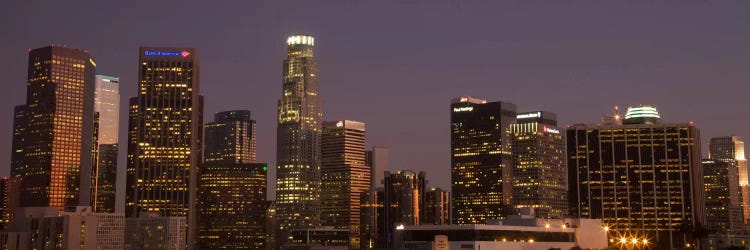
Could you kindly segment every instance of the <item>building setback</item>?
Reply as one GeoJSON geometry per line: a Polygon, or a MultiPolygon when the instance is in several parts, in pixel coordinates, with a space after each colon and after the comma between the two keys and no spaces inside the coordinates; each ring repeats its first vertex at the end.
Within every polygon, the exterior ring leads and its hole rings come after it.
{"type": "Polygon", "coordinates": [[[361,217],[360,203],[362,193],[367,192],[371,186],[371,175],[370,168],[365,165],[365,123],[348,120],[323,122],[321,141],[321,222],[322,226],[348,230],[350,236],[348,241],[352,249],[359,248],[360,221],[361,217]]]}
{"type": "Polygon", "coordinates": [[[262,249],[266,247],[266,230],[265,225],[266,215],[267,163],[255,163],[255,121],[251,119],[250,111],[244,110],[230,111],[220,112],[215,115],[215,121],[206,124],[205,135],[206,140],[205,151],[205,161],[201,166],[199,175],[198,198],[198,208],[200,212],[198,220],[199,229],[198,234],[198,249],[217,249],[221,248],[240,249],[262,249]]]}
{"type": "Polygon", "coordinates": [[[202,134],[202,98],[199,94],[199,63],[197,51],[192,48],[141,47],[139,51],[139,70],[138,95],[130,100],[127,179],[126,184],[126,216],[135,217],[144,212],[155,212],[162,216],[187,217],[189,249],[195,243],[196,217],[195,201],[198,167],[201,157],[200,139],[202,134]]]}
{"type": "Polygon", "coordinates": [[[557,125],[557,117],[554,113],[543,111],[518,113],[516,123],[511,125],[513,160],[513,204],[516,209],[527,207],[534,207],[535,215],[541,218],[567,218],[568,212],[568,200],[567,171],[565,163],[565,145],[563,137],[557,125]]]}
{"type": "Polygon", "coordinates": [[[318,81],[317,62],[314,57],[314,38],[306,35],[294,35],[287,38],[287,58],[284,62],[282,96],[278,103],[277,149],[276,184],[276,207],[278,227],[276,240],[278,248],[291,240],[290,233],[292,229],[314,228],[320,225],[320,145],[322,114],[320,102],[318,95],[318,81]]]}
{"type": "Polygon", "coordinates": [[[90,175],[92,160],[92,151],[94,115],[94,79],[96,64],[86,51],[57,46],[48,46],[29,51],[27,92],[26,104],[15,108],[12,164],[11,175],[22,178],[20,207],[56,207],[59,211],[75,209],[76,205],[88,205],[90,197],[90,175]]]}
{"type": "Polygon", "coordinates": [[[676,248],[695,243],[689,232],[696,229],[696,225],[705,225],[703,185],[700,156],[700,141],[699,130],[691,123],[658,123],[659,115],[655,108],[645,106],[628,109],[623,123],[603,125],[574,125],[567,128],[567,145],[570,203],[573,218],[601,219],[610,230],[611,234],[625,236],[646,235],[661,247],[676,248]]]}
{"type": "Polygon", "coordinates": [[[490,220],[499,220],[511,213],[512,177],[512,166],[511,141],[509,131],[510,125],[516,121],[516,106],[510,103],[500,102],[490,102],[472,97],[462,97],[451,100],[451,180],[453,200],[453,223],[458,224],[483,224],[490,220]]]}

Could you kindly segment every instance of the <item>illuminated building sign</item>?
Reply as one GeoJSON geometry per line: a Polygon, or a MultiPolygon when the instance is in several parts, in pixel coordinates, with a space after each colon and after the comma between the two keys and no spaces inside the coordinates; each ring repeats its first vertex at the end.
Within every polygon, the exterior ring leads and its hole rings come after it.
{"type": "Polygon", "coordinates": [[[336,123],[336,127],[339,128],[343,127],[344,126],[343,121],[339,121],[336,123]]]}
{"type": "Polygon", "coordinates": [[[459,108],[455,108],[454,107],[453,112],[465,112],[469,111],[467,112],[473,111],[473,107],[457,107],[459,108]]]}
{"type": "Polygon", "coordinates": [[[182,51],[178,52],[172,51],[148,51],[148,50],[144,52],[145,57],[146,56],[179,56],[186,57],[190,55],[191,53],[188,51],[182,51]]]}
{"type": "Polygon", "coordinates": [[[518,114],[516,118],[519,119],[536,118],[542,117],[541,116],[541,112],[534,112],[536,113],[532,113],[518,114]]]}
{"type": "Polygon", "coordinates": [[[544,125],[543,130],[544,132],[549,133],[559,134],[560,132],[559,130],[551,128],[549,128],[545,126],[544,125]]]}

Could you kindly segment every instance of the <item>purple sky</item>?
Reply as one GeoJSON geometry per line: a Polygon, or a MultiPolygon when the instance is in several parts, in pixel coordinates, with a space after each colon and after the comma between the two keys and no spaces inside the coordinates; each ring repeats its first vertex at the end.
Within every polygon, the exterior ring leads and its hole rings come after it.
{"type": "MultiPolygon", "coordinates": [[[[0,130],[4,142],[0,144],[0,174],[8,174],[13,106],[24,103],[28,49],[55,43],[88,50],[97,61],[99,74],[121,76],[121,143],[125,143],[126,103],[136,92],[138,46],[186,46],[198,48],[201,59],[201,91],[206,97],[206,121],[210,121],[214,112],[232,109],[251,109],[258,124],[258,160],[275,162],[276,102],[281,93],[282,60],[285,56],[285,36],[303,32],[316,37],[316,56],[319,61],[320,88],[325,120],[349,119],[367,122],[368,146],[379,145],[391,148],[392,168],[426,170],[433,186],[449,187],[449,102],[452,97],[467,95],[516,103],[521,111],[548,110],[557,113],[562,125],[578,122],[595,122],[614,105],[656,104],[666,121],[694,121],[702,130],[704,149],[711,136],[735,134],[750,140],[748,100],[750,77],[750,1],[578,1],[574,3],[511,1],[425,1],[412,0],[387,3],[376,1],[235,1],[219,3],[212,1],[86,1],[4,1],[0,6],[0,73],[3,89],[0,95],[0,130]]],[[[124,149],[119,162],[124,165],[124,149]]]]}

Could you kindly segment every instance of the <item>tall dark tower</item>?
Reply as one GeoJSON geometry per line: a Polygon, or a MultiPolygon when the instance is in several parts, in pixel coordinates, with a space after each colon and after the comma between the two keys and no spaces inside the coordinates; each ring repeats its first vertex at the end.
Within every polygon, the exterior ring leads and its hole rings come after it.
{"type": "Polygon", "coordinates": [[[188,226],[187,243],[190,248],[194,244],[195,234],[195,199],[198,165],[201,159],[200,138],[202,131],[202,98],[199,94],[199,64],[196,49],[190,48],[141,47],[139,53],[139,74],[138,95],[130,100],[130,114],[126,198],[126,216],[135,217],[141,212],[156,212],[163,216],[187,216],[188,226]]]}
{"type": "Polygon", "coordinates": [[[206,123],[205,134],[205,157],[199,172],[198,205],[198,249],[263,249],[266,245],[266,230],[265,226],[266,212],[267,168],[266,163],[255,163],[255,121],[251,119],[249,110],[235,110],[216,113],[214,122],[206,123]]]}
{"type": "Polygon", "coordinates": [[[288,50],[288,58],[284,61],[283,76],[283,93],[278,105],[276,202],[278,229],[276,241],[279,247],[289,241],[291,229],[317,227],[320,223],[320,196],[321,130],[322,114],[320,102],[318,96],[318,86],[317,63],[313,54],[314,38],[306,35],[294,35],[287,38],[288,50]]]}
{"type": "Polygon", "coordinates": [[[96,64],[86,51],[57,46],[49,46],[29,51],[27,93],[26,104],[16,108],[15,112],[12,163],[11,175],[22,178],[20,190],[21,194],[20,207],[55,207],[61,210],[73,208],[78,205],[89,206],[90,178],[92,152],[94,116],[94,82],[96,64]]]}
{"type": "Polygon", "coordinates": [[[509,132],[510,125],[516,121],[516,107],[513,103],[497,102],[491,102],[471,97],[462,97],[451,100],[451,178],[453,201],[453,220],[455,224],[484,224],[489,220],[501,219],[509,213],[512,190],[512,161],[510,144],[511,140],[509,132]]]}

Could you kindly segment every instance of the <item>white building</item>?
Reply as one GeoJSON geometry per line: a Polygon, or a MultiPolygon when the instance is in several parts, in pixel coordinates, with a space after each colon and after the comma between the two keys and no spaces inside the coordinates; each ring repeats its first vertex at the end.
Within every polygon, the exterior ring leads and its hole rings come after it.
{"type": "MultiPolygon", "coordinates": [[[[608,248],[607,229],[599,219],[539,219],[528,216],[512,216],[505,221],[484,225],[476,224],[454,225],[434,225],[398,226],[394,238],[396,249],[446,249],[434,247],[436,236],[448,236],[447,244],[450,249],[494,249],[527,250],[569,249],[576,246],[586,249],[604,249],[608,248]]],[[[447,242],[440,240],[437,245],[444,247],[447,242]]]]}

